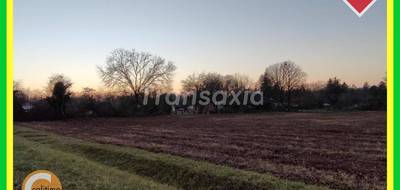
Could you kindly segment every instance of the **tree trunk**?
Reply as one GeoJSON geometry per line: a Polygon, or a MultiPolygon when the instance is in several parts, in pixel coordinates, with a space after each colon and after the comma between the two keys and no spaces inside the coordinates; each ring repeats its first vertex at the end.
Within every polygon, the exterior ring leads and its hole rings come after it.
{"type": "Polygon", "coordinates": [[[287,105],[288,108],[287,107],[288,110],[289,112],[291,108],[291,92],[289,89],[287,99],[288,103],[288,107],[287,105]]]}

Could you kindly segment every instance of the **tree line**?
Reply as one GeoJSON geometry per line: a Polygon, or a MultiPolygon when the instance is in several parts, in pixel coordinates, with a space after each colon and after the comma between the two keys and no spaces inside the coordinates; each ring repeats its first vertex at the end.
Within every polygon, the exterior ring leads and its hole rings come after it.
{"type": "Polygon", "coordinates": [[[101,93],[89,87],[84,88],[79,92],[72,92],[73,84],[69,78],[61,74],[56,74],[50,77],[47,85],[44,90],[45,96],[33,97],[18,83],[14,82],[14,119],[23,121],[30,120],[45,120],[64,119],[74,117],[120,117],[170,114],[177,107],[184,109],[190,107],[198,113],[221,113],[248,112],[275,111],[330,110],[386,110],[386,80],[372,86],[365,82],[363,87],[350,86],[336,77],[330,78],[323,84],[312,84],[306,83],[306,74],[301,67],[291,61],[286,61],[268,66],[256,82],[248,76],[240,74],[222,75],[214,72],[204,73],[195,73],[191,74],[181,81],[183,91],[174,98],[185,95],[191,100],[189,104],[180,102],[175,106],[171,106],[161,98],[161,102],[156,103],[156,97],[168,95],[171,91],[172,78],[176,69],[175,64],[161,57],[147,53],[134,50],[116,49],[107,57],[105,65],[98,67],[99,76],[107,88],[117,93],[101,93]],[[209,96],[222,90],[231,93],[228,97],[228,102],[234,102],[229,105],[215,105],[211,104],[207,106],[197,104],[201,92],[207,91],[209,96]],[[235,100],[246,101],[249,97],[245,97],[244,91],[262,91],[262,105],[238,104],[235,100]],[[143,104],[145,96],[147,103],[143,104]]]}

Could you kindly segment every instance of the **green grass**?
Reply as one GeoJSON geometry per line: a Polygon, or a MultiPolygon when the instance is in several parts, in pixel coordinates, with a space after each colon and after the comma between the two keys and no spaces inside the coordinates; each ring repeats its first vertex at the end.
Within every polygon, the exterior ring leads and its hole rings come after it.
{"type": "Polygon", "coordinates": [[[57,174],[66,190],[67,189],[175,189],[269,189],[273,190],[282,189],[326,189],[319,187],[306,185],[302,183],[279,179],[269,175],[235,169],[227,167],[165,154],[153,153],[138,149],[111,145],[98,144],[61,136],[16,125],[15,129],[14,156],[15,184],[20,184],[22,179],[32,170],[41,169],[47,169],[57,174]]]}
{"type": "Polygon", "coordinates": [[[15,179],[15,185],[19,186],[25,176],[33,170],[44,169],[54,172],[61,180],[64,189],[85,189],[108,190],[149,189],[176,189],[133,174],[91,161],[83,157],[78,156],[71,153],[61,151],[50,148],[47,146],[16,136],[14,149],[15,153],[15,161],[14,165],[15,179]]]}

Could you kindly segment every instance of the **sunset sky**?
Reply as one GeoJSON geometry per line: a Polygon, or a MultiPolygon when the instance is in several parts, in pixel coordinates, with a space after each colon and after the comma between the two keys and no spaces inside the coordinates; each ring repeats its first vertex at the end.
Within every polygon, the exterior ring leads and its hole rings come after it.
{"type": "Polygon", "coordinates": [[[386,73],[386,0],[380,0],[360,19],[340,0],[124,0],[14,0],[14,25],[14,79],[21,82],[25,88],[38,89],[44,87],[49,76],[55,73],[63,73],[74,82],[74,89],[79,90],[83,87],[99,88],[103,86],[95,66],[104,65],[106,58],[113,49],[118,48],[134,49],[155,54],[174,62],[177,67],[174,83],[175,90],[180,89],[180,81],[192,72],[218,72],[222,74],[241,73],[256,79],[262,74],[268,65],[287,60],[291,60],[300,65],[308,75],[307,81],[325,81],[330,77],[336,76],[350,84],[361,85],[366,81],[373,84],[382,80],[386,73]]]}

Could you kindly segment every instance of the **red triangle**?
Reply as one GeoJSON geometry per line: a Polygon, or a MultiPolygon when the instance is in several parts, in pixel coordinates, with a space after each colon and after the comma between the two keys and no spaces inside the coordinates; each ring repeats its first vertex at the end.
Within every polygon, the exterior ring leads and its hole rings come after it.
{"type": "Polygon", "coordinates": [[[346,0],[358,13],[362,13],[372,2],[373,4],[373,0],[346,0]]]}

